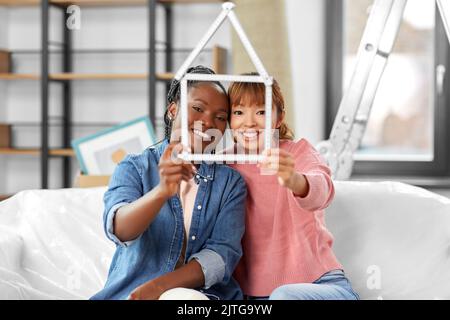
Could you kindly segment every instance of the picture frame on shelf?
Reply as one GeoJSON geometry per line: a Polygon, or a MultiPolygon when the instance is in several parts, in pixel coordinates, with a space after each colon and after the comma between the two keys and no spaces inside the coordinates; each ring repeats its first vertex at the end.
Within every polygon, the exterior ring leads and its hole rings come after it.
{"type": "Polygon", "coordinates": [[[138,154],[155,143],[156,139],[153,127],[148,117],[145,116],[101,131],[92,135],[73,140],[72,145],[80,166],[81,173],[87,175],[112,175],[116,166],[127,154],[138,154]]]}

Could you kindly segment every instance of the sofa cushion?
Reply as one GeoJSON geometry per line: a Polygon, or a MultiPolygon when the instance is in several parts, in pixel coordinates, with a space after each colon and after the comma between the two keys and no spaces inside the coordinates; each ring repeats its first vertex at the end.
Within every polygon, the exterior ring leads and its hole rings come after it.
{"type": "Polygon", "coordinates": [[[363,299],[450,299],[450,227],[450,200],[444,197],[420,188],[396,182],[335,182],[336,194],[334,201],[326,211],[326,224],[335,237],[334,251],[342,264],[354,288],[363,299]]]}

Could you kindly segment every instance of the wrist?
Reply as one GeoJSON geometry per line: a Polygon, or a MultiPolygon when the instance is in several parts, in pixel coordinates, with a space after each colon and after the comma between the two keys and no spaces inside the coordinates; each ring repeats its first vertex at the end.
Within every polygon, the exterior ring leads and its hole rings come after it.
{"type": "Polygon", "coordinates": [[[172,288],[168,287],[166,281],[164,281],[164,276],[162,276],[152,280],[152,285],[160,295],[172,288]]]}
{"type": "Polygon", "coordinates": [[[295,196],[301,197],[302,198],[306,197],[309,192],[309,186],[308,182],[306,178],[303,174],[296,172],[296,176],[295,180],[296,182],[294,187],[292,190],[295,196]]]}
{"type": "Polygon", "coordinates": [[[164,201],[168,200],[171,197],[169,193],[165,191],[165,190],[159,183],[154,189],[154,194],[156,198],[161,200],[164,201]]]}
{"type": "Polygon", "coordinates": [[[285,186],[289,189],[295,193],[296,189],[298,189],[299,182],[301,178],[297,172],[295,171],[294,171],[285,182],[285,186]]]}

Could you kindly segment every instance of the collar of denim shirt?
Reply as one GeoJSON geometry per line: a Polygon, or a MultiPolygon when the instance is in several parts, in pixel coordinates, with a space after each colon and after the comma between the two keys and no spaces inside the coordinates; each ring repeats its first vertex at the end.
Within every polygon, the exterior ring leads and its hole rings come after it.
{"type": "MultiPolygon", "coordinates": [[[[202,161],[200,165],[197,169],[197,171],[196,180],[205,182],[212,181],[214,180],[216,163],[207,163],[203,161],[202,161]]],[[[164,139],[161,143],[156,146],[155,147],[155,151],[156,150],[158,154],[158,158],[160,159],[160,158],[166,149],[170,142],[166,139],[164,139]]]]}

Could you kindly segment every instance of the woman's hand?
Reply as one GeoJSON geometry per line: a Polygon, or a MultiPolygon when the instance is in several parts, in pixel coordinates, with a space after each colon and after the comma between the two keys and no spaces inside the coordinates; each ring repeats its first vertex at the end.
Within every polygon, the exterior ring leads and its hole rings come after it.
{"type": "Polygon", "coordinates": [[[263,155],[266,157],[259,165],[261,169],[276,173],[278,177],[278,181],[282,187],[283,186],[290,188],[292,184],[293,177],[295,173],[295,162],[293,156],[288,152],[284,150],[280,149],[269,149],[264,151],[263,155]]]}
{"type": "Polygon", "coordinates": [[[281,149],[270,149],[263,152],[266,157],[259,165],[262,169],[276,172],[278,177],[278,181],[280,185],[290,189],[294,194],[298,196],[303,197],[307,195],[309,190],[309,186],[305,176],[299,173],[295,169],[295,160],[291,153],[281,149]]]}
{"type": "Polygon", "coordinates": [[[195,167],[191,163],[183,161],[176,156],[183,150],[183,146],[178,143],[171,143],[160,158],[159,168],[160,182],[158,186],[159,190],[165,197],[169,198],[173,196],[178,192],[179,186],[182,180],[188,181],[193,178],[195,171],[195,167]]]}
{"type": "Polygon", "coordinates": [[[134,290],[133,291],[130,295],[128,299],[129,300],[158,300],[161,295],[166,291],[156,283],[156,282],[152,280],[145,283],[134,290]]]}
{"type": "Polygon", "coordinates": [[[129,300],[157,300],[165,291],[175,288],[196,288],[203,287],[205,283],[205,280],[201,265],[197,260],[193,259],[192,260],[173,271],[149,281],[135,289],[129,296],[129,300]]]}

